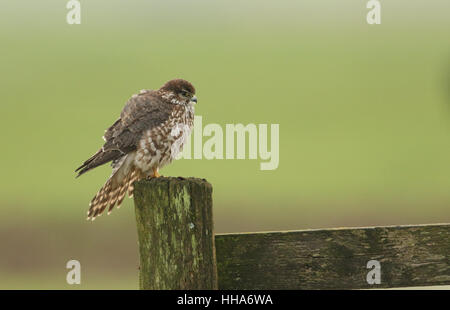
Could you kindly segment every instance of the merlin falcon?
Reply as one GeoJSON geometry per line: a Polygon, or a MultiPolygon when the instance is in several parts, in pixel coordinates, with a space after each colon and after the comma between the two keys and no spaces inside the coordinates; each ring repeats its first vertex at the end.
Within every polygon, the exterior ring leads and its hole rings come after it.
{"type": "Polygon", "coordinates": [[[182,79],[176,79],[166,82],[159,90],[141,90],[139,94],[133,95],[126,103],[117,121],[105,131],[103,138],[106,142],[96,153],[82,164],[76,171],[79,176],[90,170],[111,161],[112,173],[110,177],[90,202],[88,214],[88,220],[93,220],[107,209],[109,214],[115,205],[120,206],[126,194],[132,197],[134,188],[134,182],[147,177],[160,177],[159,169],[168,164],[181,152],[193,127],[194,117],[194,107],[197,101],[195,94],[195,89],[191,83],[182,79]]]}

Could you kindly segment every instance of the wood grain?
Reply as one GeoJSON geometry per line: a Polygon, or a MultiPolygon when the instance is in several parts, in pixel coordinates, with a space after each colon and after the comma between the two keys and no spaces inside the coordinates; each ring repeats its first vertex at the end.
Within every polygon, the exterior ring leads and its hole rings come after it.
{"type": "Polygon", "coordinates": [[[140,257],[140,289],[217,289],[217,274],[215,262],[215,258],[212,207],[212,186],[205,180],[192,178],[186,179],[160,177],[136,182],[134,194],[140,257]]]}
{"type": "Polygon", "coordinates": [[[450,285],[450,224],[381,227],[331,229],[261,233],[225,234],[216,236],[217,263],[219,282],[219,289],[356,289],[443,285],[450,285]],[[369,260],[379,260],[381,267],[381,284],[368,285],[366,278],[368,273],[367,264],[369,260]]]}

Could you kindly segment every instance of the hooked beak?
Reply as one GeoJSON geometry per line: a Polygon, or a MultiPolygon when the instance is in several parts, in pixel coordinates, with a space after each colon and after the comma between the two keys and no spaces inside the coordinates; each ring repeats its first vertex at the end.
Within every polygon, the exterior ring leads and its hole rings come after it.
{"type": "Polygon", "coordinates": [[[191,99],[190,101],[195,103],[196,105],[197,101],[197,97],[194,95],[191,99]]]}

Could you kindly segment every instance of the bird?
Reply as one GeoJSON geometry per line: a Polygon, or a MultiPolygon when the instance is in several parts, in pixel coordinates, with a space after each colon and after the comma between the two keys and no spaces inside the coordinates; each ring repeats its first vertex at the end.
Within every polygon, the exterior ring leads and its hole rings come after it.
{"type": "Polygon", "coordinates": [[[192,130],[194,122],[194,109],[197,102],[194,85],[183,79],[174,79],[167,82],[157,90],[145,89],[134,95],[127,101],[117,120],[105,132],[103,138],[105,143],[99,150],[76,169],[77,178],[87,172],[101,165],[111,162],[112,172],[106,182],[91,200],[87,214],[87,219],[92,221],[107,209],[109,214],[116,204],[118,209],[127,193],[131,199],[134,189],[134,182],[145,178],[160,177],[159,170],[172,162],[182,150],[192,130]]]}

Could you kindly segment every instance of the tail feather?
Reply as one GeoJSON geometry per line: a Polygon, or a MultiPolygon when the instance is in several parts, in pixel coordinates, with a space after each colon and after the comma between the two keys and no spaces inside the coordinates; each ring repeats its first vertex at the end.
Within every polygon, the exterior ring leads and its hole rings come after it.
{"type": "Polygon", "coordinates": [[[132,176],[129,182],[128,189],[128,194],[131,199],[133,197],[134,189],[134,181],[135,181],[139,178],[139,174],[136,170],[132,175],[132,176]]]}
{"type": "Polygon", "coordinates": [[[111,177],[107,182],[94,197],[91,202],[88,214],[88,219],[93,220],[98,216],[102,214],[109,205],[108,214],[109,214],[117,203],[118,207],[122,202],[125,195],[121,195],[121,193],[126,193],[128,189],[129,185],[128,178],[119,184],[114,186],[111,177]]]}
{"type": "Polygon", "coordinates": [[[130,189],[139,174],[133,164],[133,158],[124,158],[124,160],[120,162],[120,166],[113,170],[113,174],[93,198],[89,205],[90,207],[88,213],[88,220],[93,220],[102,214],[107,207],[108,209],[108,215],[116,204],[118,208],[122,202],[127,192],[132,194],[132,189],[130,189]]]}
{"type": "MultiPolygon", "coordinates": [[[[129,177],[127,182],[127,186],[122,187],[118,195],[117,206],[117,208],[120,208],[120,206],[124,199],[127,193],[128,192],[130,199],[133,195],[133,188],[131,188],[136,180],[137,180],[137,174],[136,170],[133,170],[129,177]]],[[[111,211],[110,209],[109,212],[111,211]]]]}
{"type": "Polygon", "coordinates": [[[109,205],[108,214],[110,213],[116,204],[117,202],[117,207],[119,208],[122,201],[118,202],[119,200],[120,194],[127,191],[129,184],[129,180],[133,172],[130,172],[125,178],[123,182],[122,186],[118,187],[112,192],[111,193],[109,200],[109,205]]]}

